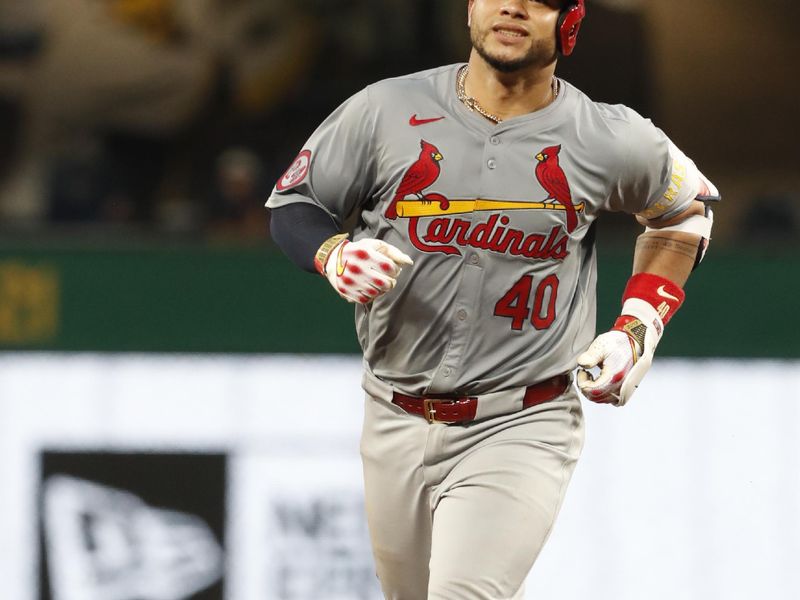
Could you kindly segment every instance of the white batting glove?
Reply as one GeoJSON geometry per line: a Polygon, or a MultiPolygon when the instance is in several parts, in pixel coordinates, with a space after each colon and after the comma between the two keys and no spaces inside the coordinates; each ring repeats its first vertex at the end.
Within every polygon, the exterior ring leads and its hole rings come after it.
{"type": "Polygon", "coordinates": [[[655,308],[648,302],[635,298],[629,298],[624,303],[621,317],[617,321],[612,330],[597,337],[589,347],[578,359],[579,369],[577,375],[578,387],[587,399],[599,403],[605,403],[621,406],[626,404],[651,366],[656,347],[661,338],[664,327],[662,320],[655,308]],[[596,371],[600,370],[594,377],[591,371],[596,371]]]}
{"type": "Polygon", "coordinates": [[[324,267],[324,274],[335,290],[349,302],[366,304],[389,291],[395,286],[397,278],[403,266],[413,265],[412,259],[393,245],[380,240],[368,238],[353,242],[343,240],[330,252],[324,267]]]}

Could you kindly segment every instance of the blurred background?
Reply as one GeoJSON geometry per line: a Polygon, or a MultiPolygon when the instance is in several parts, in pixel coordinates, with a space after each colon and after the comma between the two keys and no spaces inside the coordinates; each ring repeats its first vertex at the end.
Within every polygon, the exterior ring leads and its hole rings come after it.
{"type": "MultiPolygon", "coordinates": [[[[186,351],[357,351],[348,311],[317,281],[291,269],[270,242],[264,200],[313,130],[338,104],[371,81],[466,59],[469,47],[462,0],[307,0],[285,3],[269,0],[0,0],[0,283],[0,348],[19,349],[186,351]]],[[[796,110],[799,5],[785,0],[765,0],[755,8],[749,2],[592,0],[576,54],[559,64],[559,73],[599,101],[624,103],[653,118],[723,191],[725,200],[717,209],[714,242],[703,276],[690,283],[690,297],[701,297],[683,320],[687,332],[696,330],[695,318],[715,319],[703,344],[680,334],[665,340],[666,351],[682,355],[799,355],[800,345],[764,304],[796,285],[800,186],[800,111],[796,110]],[[751,317],[737,329],[728,326],[737,309],[751,317]],[[762,295],[750,293],[755,282],[762,295]]],[[[601,279],[601,323],[613,318],[620,281],[624,282],[637,229],[631,218],[612,214],[600,222],[601,251],[609,253],[608,276],[601,279]]]]}
{"type": "MultiPolygon", "coordinates": [[[[264,200],[319,122],[347,97],[376,80],[467,59],[466,1],[460,0],[0,0],[0,487],[0,594],[11,599],[106,600],[376,597],[362,527],[357,459],[358,361],[351,308],[329,292],[326,282],[294,269],[270,241],[264,200]],[[187,558],[180,543],[158,566],[182,559],[189,575],[147,588],[150,545],[183,531],[200,551],[187,558]],[[334,392],[353,412],[322,417],[311,389],[331,394],[329,378],[340,371],[353,375],[334,392]],[[325,565],[324,593],[286,557],[311,552],[325,565]],[[262,546],[248,540],[249,528],[234,505],[262,526],[262,546]],[[308,400],[306,412],[286,418],[298,393],[308,400]],[[323,475],[338,470],[354,475],[346,483],[323,475]]],[[[687,288],[688,301],[660,346],[664,381],[689,377],[673,398],[694,422],[693,452],[682,451],[670,473],[679,478],[689,464],[694,474],[676,494],[717,501],[741,498],[729,517],[740,528],[751,522],[749,553],[763,543],[781,556],[800,555],[798,421],[800,343],[788,309],[800,292],[800,112],[797,108],[800,5],[790,0],[587,0],[588,13],[575,54],[559,63],[558,73],[599,101],[626,104],[655,120],[722,190],[710,252],[687,288]],[[768,461],[776,470],[762,483],[723,468],[726,443],[732,453],[751,444],[761,449],[743,458],[763,478],[768,461]],[[709,441],[725,401],[739,399],[741,420],[709,441]],[[714,487],[696,471],[699,457],[728,474],[714,487]],[[773,510],[779,496],[788,510],[765,524],[752,519],[773,510]],[[779,422],[781,434],[764,428],[766,415],[779,422]],[[735,391],[707,384],[733,378],[735,391]]],[[[610,215],[600,221],[599,328],[613,322],[638,228],[628,216],[610,215]]],[[[647,556],[685,574],[664,598],[755,598],[743,582],[723,592],[714,567],[662,562],[679,553],[664,548],[647,556]]],[[[553,587],[548,598],[660,598],[658,592],[602,578],[588,596],[553,587]]],[[[673,527],[686,545],[707,543],[710,555],[726,546],[727,528],[692,535],[704,518],[692,513],[673,527]]],[[[800,587],[763,551],[764,565],[752,578],[777,581],[773,598],[797,598],[800,587]]],[[[631,488],[654,459],[619,456],[631,488]]],[[[598,416],[598,446],[613,438],[622,448],[627,434],[598,416]]],[[[592,531],[597,540],[619,540],[622,532],[592,531]]]]}

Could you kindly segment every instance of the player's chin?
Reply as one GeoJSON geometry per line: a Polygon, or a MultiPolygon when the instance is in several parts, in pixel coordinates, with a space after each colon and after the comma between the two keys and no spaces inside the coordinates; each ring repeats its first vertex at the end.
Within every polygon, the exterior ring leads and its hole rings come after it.
{"type": "Polygon", "coordinates": [[[504,73],[515,73],[531,67],[532,63],[529,61],[524,59],[510,58],[498,58],[493,61],[488,61],[490,65],[497,71],[504,73]]]}
{"type": "Polygon", "coordinates": [[[485,47],[478,50],[483,58],[491,67],[500,72],[505,73],[512,73],[533,67],[543,67],[555,61],[556,57],[555,52],[551,53],[543,52],[541,48],[510,48],[502,46],[500,47],[485,47]]]}

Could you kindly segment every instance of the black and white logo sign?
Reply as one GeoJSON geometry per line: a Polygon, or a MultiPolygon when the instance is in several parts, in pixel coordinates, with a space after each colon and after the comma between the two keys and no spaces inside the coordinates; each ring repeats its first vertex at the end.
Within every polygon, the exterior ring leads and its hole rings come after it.
{"type": "Polygon", "coordinates": [[[69,454],[47,453],[43,456],[41,496],[42,570],[42,600],[217,600],[222,597],[224,497],[224,456],[192,455],[69,454]]]}

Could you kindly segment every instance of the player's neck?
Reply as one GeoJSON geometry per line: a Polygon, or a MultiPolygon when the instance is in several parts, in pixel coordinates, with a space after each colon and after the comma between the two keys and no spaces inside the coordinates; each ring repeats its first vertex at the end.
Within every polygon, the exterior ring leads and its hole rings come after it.
{"type": "Polygon", "coordinates": [[[555,64],[534,70],[523,70],[512,73],[503,73],[490,66],[474,52],[469,61],[469,69],[465,82],[465,93],[475,99],[484,110],[504,120],[530,113],[546,107],[554,101],[553,84],[555,64]]]}

